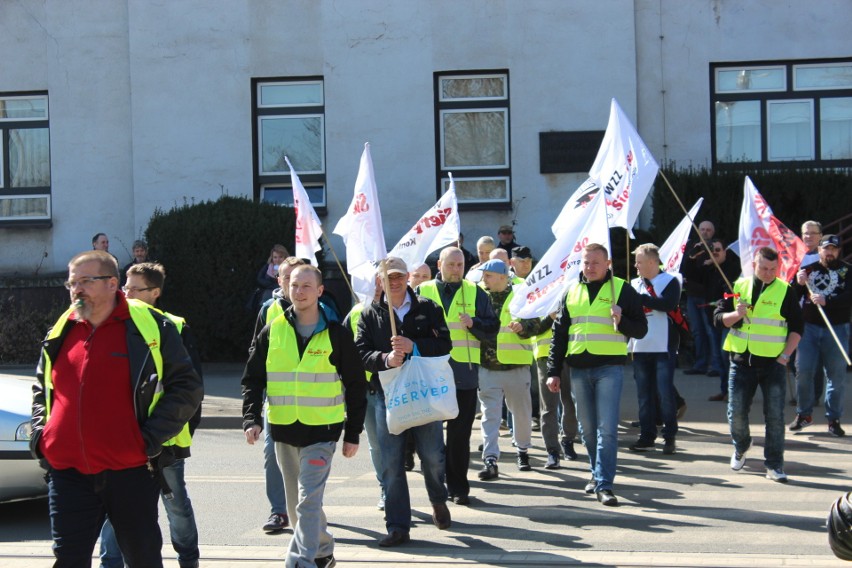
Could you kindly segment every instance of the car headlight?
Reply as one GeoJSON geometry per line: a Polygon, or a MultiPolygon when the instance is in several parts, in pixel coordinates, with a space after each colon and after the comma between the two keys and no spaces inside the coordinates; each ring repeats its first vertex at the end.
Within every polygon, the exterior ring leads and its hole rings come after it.
{"type": "Polygon", "coordinates": [[[26,441],[30,440],[32,433],[32,426],[31,422],[24,422],[17,427],[15,434],[15,441],[26,441]]]}

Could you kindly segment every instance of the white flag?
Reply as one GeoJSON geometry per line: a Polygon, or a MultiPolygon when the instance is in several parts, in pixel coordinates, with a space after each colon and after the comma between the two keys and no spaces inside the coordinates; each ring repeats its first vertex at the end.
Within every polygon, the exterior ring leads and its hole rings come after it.
{"type": "Polygon", "coordinates": [[[513,287],[514,296],[510,305],[510,312],[514,317],[523,318],[542,317],[558,309],[560,300],[571,283],[576,281],[580,273],[582,252],[585,246],[591,243],[603,244],[610,251],[609,234],[606,218],[606,206],[599,190],[582,214],[574,217],[572,224],[561,230],[556,240],[542,257],[522,284],[513,287]]]}
{"type": "Polygon", "coordinates": [[[387,254],[380,210],[369,143],[366,143],[362,155],[358,174],[354,188],[354,195],[347,212],[338,222],[332,233],[342,236],[346,247],[347,271],[352,277],[351,282],[354,290],[359,296],[372,298],[372,291],[375,287],[373,275],[375,263],[385,258],[387,254]]]}
{"type": "Polygon", "coordinates": [[[453,243],[459,239],[460,223],[454,182],[451,175],[449,189],[434,206],[430,208],[400,240],[390,252],[388,256],[395,256],[403,259],[411,271],[422,264],[430,253],[453,243]]]}
{"type": "Polygon", "coordinates": [[[332,233],[342,236],[346,247],[347,264],[349,272],[365,263],[379,261],[386,258],[387,254],[382,225],[382,221],[369,145],[367,142],[362,155],[358,174],[354,188],[354,195],[347,212],[338,222],[332,233]]]}
{"type": "Polygon", "coordinates": [[[582,215],[584,211],[591,203],[600,188],[590,177],[581,184],[564,205],[562,210],[551,228],[554,236],[558,237],[561,232],[567,228],[571,227],[577,215],[582,215]]]}
{"type": "Polygon", "coordinates": [[[656,177],[659,167],[648,149],[616,101],[612,99],[610,117],[605,135],[595,161],[589,173],[590,180],[605,190],[609,227],[618,226],[623,227],[630,232],[656,177]]]}
{"type": "Polygon", "coordinates": [[[703,197],[697,201],[686,215],[659,249],[660,259],[664,271],[673,274],[679,274],[686,246],[693,223],[698,211],[703,203],[703,197]]]}
{"type": "Polygon", "coordinates": [[[743,277],[753,277],[753,252],[763,247],[769,247],[778,251],[779,259],[777,272],[780,279],[787,281],[791,280],[797,271],[802,257],[807,252],[807,248],[800,238],[775,217],[769,205],[757,190],[747,175],[744,184],[744,196],[739,227],[739,252],[743,277]]]}
{"type": "Polygon", "coordinates": [[[299,178],[287,156],[285,156],[285,160],[290,169],[291,180],[295,213],[295,257],[310,259],[312,265],[317,266],[316,252],[322,248],[319,242],[322,233],[321,224],[317,215],[299,178]]]}

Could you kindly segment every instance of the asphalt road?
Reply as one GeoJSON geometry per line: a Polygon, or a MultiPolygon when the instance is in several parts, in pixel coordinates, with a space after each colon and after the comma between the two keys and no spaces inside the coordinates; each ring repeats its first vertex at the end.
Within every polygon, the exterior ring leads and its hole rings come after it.
{"type": "MultiPolygon", "coordinates": [[[[757,566],[827,566],[837,564],[826,543],[825,518],[830,502],[852,486],[852,438],[833,438],[826,432],[824,418],[815,418],[815,425],[797,436],[788,435],[786,446],[787,485],[765,480],[762,459],[761,399],[758,394],[751,414],[755,441],[745,469],[734,473],[729,467],[731,447],[725,419],[725,404],[705,401],[716,389],[719,379],[678,375],[677,386],[690,404],[677,440],[678,454],[664,457],[660,450],[639,454],[627,450],[639,432],[628,424],[636,414],[635,391],[629,366],[625,374],[618,470],[615,491],[622,505],[608,509],[581,491],[588,477],[588,465],[582,446],[578,462],[565,462],[557,472],[542,469],[545,456],[539,435],[534,433],[533,472],[518,472],[507,431],[501,441],[500,479],[488,482],[476,481],[478,422],[474,429],[472,471],[472,506],[450,505],[454,526],[439,532],[431,523],[431,511],[418,467],[410,476],[414,525],[411,544],[390,552],[376,548],[376,540],[385,534],[382,514],[375,506],[379,494],[365,442],[356,457],[347,460],[337,451],[324,505],[337,543],[336,555],[341,564],[413,563],[444,565],[474,562],[481,565],[512,566],[566,565],[583,562],[598,565],[757,566]]],[[[255,563],[232,560],[230,566],[279,565],[290,534],[266,535],[260,529],[269,512],[264,492],[262,446],[247,446],[239,428],[238,365],[208,372],[208,404],[215,419],[197,431],[186,474],[198,521],[203,558],[219,567],[231,559],[255,559],[255,563]]],[[[49,566],[49,526],[45,500],[0,506],[0,566],[49,566]]],[[[789,405],[785,416],[791,421],[796,410],[789,405]]],[[[846,407],[851,408],[852,397],[847,390],[846,407]]],[[[167,543],[163,555],[172,556],[167,543]]],[[[163,515],[163,535],[168,534],[163,515]]]]}

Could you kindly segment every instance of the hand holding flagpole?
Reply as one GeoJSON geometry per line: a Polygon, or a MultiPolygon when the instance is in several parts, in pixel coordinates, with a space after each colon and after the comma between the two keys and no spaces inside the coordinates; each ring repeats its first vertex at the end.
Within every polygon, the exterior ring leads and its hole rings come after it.
{"type": "MultiPolygon", "coordinates": [[[[842,345],[822,306],[818,304],[814,303],[838,347],[846,362],[847,366],[852,366],[852,362],[844,347],[842,345]]],[[[809,295],[815,295],[809,284],[806,285],[809,295]]]]}

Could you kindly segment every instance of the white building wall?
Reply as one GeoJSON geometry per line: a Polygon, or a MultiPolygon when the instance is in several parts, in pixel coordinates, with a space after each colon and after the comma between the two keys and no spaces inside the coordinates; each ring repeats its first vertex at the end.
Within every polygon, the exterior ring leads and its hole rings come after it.
{"type": "MultiPolygon", "coordinates": [[[[370,142],[388,242],[390,247],[436,199],[433,72],[509,68],[514,211],[462,212],[462,227],[471,250],[478,235],[495,235],[497,226],[516,218],[518,239],[541,255],[551,242],[549,227],[568,195],[586,178],[584,174],[540,175],[538,132],[605,129],[611,97],[616,97],[658,159],[705,166],[710,160],[709,62],[847,56],[851,46],[846,26],[850,0],[823,0],[819,2],[631,0],[596,2],[489,0],[358,1],[306,0],[25,0],[0,3],[0,53],[4,53],[0,92],[48,90],[50,108],[53,227],[49,229],[0,229],[0,272],[31,274],[47,250],[43,271],[61,271],[70,256],[88,247],[91,235],[101,230],[111,235],[111,250],[124,263],[130,254],[122,247],[141,235],[154,208],[231,195],[252,195],[251,78],[321,75],[325,80],[328,214],[324,221],[328,234],[348,207],[364,142],[370,142]]],[[[342,241],[334,236],[334,247],[342,254],[342,241]]]]}

